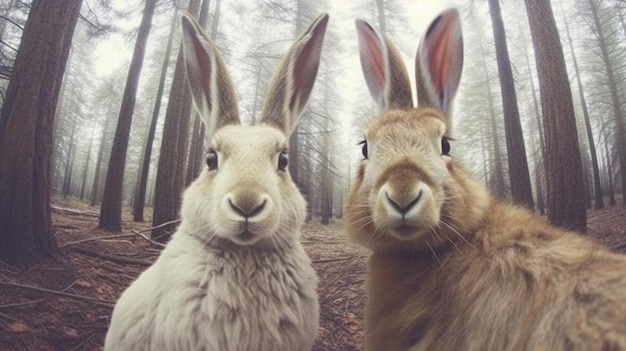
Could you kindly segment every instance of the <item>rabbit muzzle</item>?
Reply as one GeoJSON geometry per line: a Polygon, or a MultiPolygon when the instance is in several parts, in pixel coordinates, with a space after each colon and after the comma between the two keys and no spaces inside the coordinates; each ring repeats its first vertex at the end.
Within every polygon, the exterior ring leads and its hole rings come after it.
{"type": "Polygon", "coordinates": [[[228,238],[237,244],[242,245],[252,245],[262,238],[267,237],[274,231],[275,224],[274,207],[274,202],[271,197],[261,186],[252,182],[243,182],[225,195],[221,203],[222,211],[225,215],[229,229],[227,235],[228,238]]]}
{"type": "Polygon", "coordinates": [[[439,209],[435,204],[433,192],[424,173],[419,168],[412,164],[403,163],[392,167],[382,175],[381,185],[374,194],[374,221],[378,227],[386,228],[390,235],[401,241],[417,239],[429,229],[437,225],[439,221],[439,209]]]}

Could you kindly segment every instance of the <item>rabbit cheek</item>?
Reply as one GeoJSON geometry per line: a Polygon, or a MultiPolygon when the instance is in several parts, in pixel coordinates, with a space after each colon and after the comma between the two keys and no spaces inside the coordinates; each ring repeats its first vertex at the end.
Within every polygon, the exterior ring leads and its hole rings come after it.
{"type": "Polygon", "coordinates": [[[212,192],[212,181],[210,175],[206,172],[204,172],[184,191],[181,212],[181,216],[183,220],[181,223],[181,228],[190,233],[205,235],[212,231],[210,227],[211,220],[209,220],[214,212],[214,207],[209,199],[212,192]]]}

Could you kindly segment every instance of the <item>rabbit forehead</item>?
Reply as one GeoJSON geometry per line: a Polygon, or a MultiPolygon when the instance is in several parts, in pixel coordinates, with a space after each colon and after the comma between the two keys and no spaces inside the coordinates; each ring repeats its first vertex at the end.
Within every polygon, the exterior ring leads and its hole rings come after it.
{"type": "Polygon", "coordinates": [[[399,110],[392,110],[387,112],[371,124],[367,131],[366,136],[368,140],[374,141],[384,138],[394,138],[394,144],[400,144],[404,142],[412,144],[421,143],[430,143],[432,138],[443,136],[447,130],[444,118],[437,110],[431,109],[414,109],[409,111],[399,110]]]}
{"type": "Polygon", "coordinates": [[[252,126],[236,125],[229,125],[219,129],[215,134],[211,143],[218,151],[223,153],[228,157],[234,157],[238,155],[244,156],[249,155],[255,155],[267,153],[275,153],[286,148],[288,139],[284,133],[274,127],[266,125],[256,125],[252,126]]]}
{"type": "Polygon", "coordinates": [[[371,147],[371,154],[365,177],[366,182],[375,187],[379,186],[386,181],[390,169],[402,164],[415,166],[430,183],[438,182],[446,176],[445,164],[441,157],[438,146],[440,138],[445,134],[446,126],[440,114],[435,110],[424,110],[416,109],[409,111],[393,110],[386,113],[368,128],[367,139],[371,147]]]}

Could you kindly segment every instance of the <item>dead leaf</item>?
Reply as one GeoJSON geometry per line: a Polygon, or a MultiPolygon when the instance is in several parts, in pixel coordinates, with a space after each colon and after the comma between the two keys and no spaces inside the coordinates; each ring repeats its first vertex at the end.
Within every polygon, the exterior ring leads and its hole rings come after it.
{"type": "Polygon", "coordinates": [[[73,337],[78,337],[78,333],[75,329],[67,327],[63,327],[63,331],[66,336],[73,337]]]}
{"type": "Polygon", "coordinates": [[[20,322],[13,322],[9,324],[9,330],[14,333],[21,333],[29,331],[29,329],[24,323],[20,322]]]}
{"type": "Polygon", "coordinates": [[[91,288],[92,286],[92,284],[91,283],[84,280],[77,280],[74,284],[82,288],[91,288]]]}

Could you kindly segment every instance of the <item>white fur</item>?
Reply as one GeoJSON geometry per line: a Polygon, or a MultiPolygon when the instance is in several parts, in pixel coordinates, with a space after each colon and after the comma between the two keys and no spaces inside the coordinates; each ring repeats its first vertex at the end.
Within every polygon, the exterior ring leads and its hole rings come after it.
{"type": "Polygon", "coordinates": [[[183,18],[184,48],[190,86],[195,104],[208,128],[211,155],[218,157],[185,192],[181,212],[181,223],[157,261],[134,281],[119,299],[114,309],[105,342],[105,351],[134,350],[279,351],[310,350],[318,331],[319,317],[316,274],[299,240],[306,213],[306,203],[284,166],[291,129],[297,122],[301,111],[275,114],[271,106],[281,106],[295,95],[297,101],[307,101],[319,63],[320,51],[328,17],[322,14],[296,42],[281,65],[268,94],[259,125],[241,126],[236,105],[234,88],[217,50],[198,24],[188,16],[183,18]],[[292,60],[304,65],[307,74],[294,74],[285,68],[295,65],[292,60]],[[283,88],[288,83],[300,88],[287,95],[283,88]],[[302,53],[293,51],[304,46],[302,53]]]}
{"type": "Polygon", "coordinates": [[[248,350],[310,350],[317,332],[318,318],[317,299],[315,289],[317,279],[308,258],[300,245],[295,245],[290,251],[283,254],[269,251],[261,252],[246,250],[218,251],[205,248],[202,241],[187,233],[179,231],[174,236],[155,264],[143,273],[123,294],[116,305],[105,344],[105,350],[204,350],[225,351],[248,350]]]}

